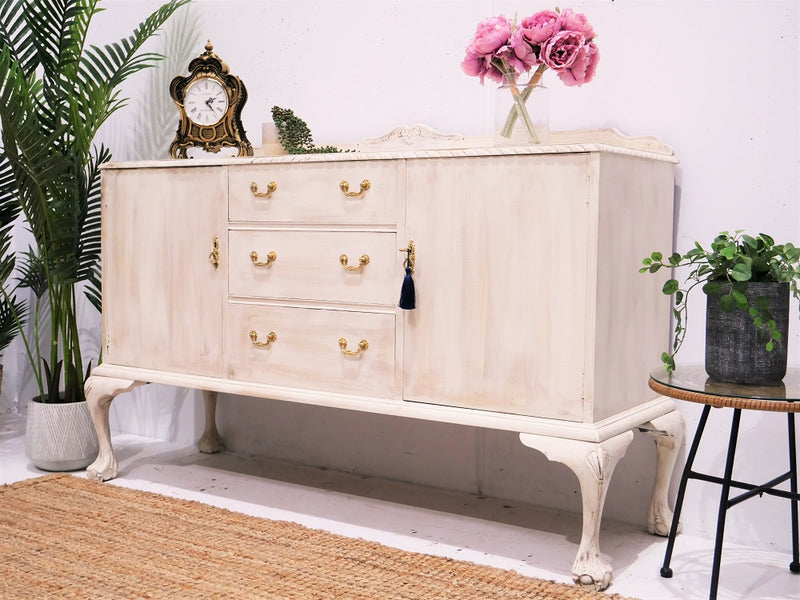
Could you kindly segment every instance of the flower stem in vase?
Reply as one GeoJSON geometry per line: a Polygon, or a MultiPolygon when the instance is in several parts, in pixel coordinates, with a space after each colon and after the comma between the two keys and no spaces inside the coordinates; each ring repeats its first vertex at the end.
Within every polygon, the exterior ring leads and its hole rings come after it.
{"type": "Polygon", "coordinates": [[[521,119],[529,135],[530,140],[535,143],[539,143],[538,137],[535,130],[533,123],[528,112],[523,94],[515,84],[510,84],[510,89],[514,102],[505,126],[501,133],[502,137],[510,138],[512,134],[514,124],[518,116],[521,119]]]}
{"type": "Polygon", "coordinates": [[[526,127],[531,134],[531,138],[535,143],[539,142],[526,107],[526,103],[540,80],[547,67],[541,63],[521,93],[514,83],[510,84],[511,92],[514,97],[515,104],[509,112],[507,119],[501,133],[503,137],[510,138],[518,116],[522,117],[526,127]]]}

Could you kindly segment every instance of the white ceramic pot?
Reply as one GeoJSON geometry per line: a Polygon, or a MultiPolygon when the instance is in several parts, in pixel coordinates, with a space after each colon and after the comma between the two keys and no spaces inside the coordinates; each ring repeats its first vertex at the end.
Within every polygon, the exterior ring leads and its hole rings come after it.
{"type": "Polygon", "coordinates": [[[86,402],[66,403],[42,403],[32,399],[28,405],[25,446],[28,459],[38,468],[49,471],[70,471],[84,469],[95,460],[99,451],[98,441],[86,402]]]}

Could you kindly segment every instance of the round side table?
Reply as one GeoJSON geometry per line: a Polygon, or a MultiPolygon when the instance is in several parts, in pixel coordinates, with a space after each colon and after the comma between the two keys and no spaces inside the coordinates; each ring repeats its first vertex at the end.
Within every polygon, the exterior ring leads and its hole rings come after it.
{"type": "Polygon", "coordinates": [[[661,574],[666,579],[673,575],[670,563],[688,479],[695,479],[721,485],[721,490],[716,533],[709,599],[715,600],[717,596],[726,513],[729,508],[747,499],[766,494],[790,499],[792,547],[793,556],[789,568],[792,573],[800,573],[798,513],[798,472],[794,414],[800,411],[800,368],[789,369],[782,383],[776,386],[751,386],[719,382],[708,377],[702,365],[681,367],[669,374],[661,367],[650,374],[649,387],[658,393],[673,398],[705,405],[692,442],[681,478],[661,574]],[[742,409],[788,413],[789,470],[762,484],[747,483],[731,479],[742,409]],[[721,408],[734,408],[724,475],[720,477],[694,471],[692,466],[712,407],[721,408]],[[778,485],[789,480],[790,491],[775,489],[778,485]],[[735,497],[730,497],[731,488],[744,491],[735,497]]]}

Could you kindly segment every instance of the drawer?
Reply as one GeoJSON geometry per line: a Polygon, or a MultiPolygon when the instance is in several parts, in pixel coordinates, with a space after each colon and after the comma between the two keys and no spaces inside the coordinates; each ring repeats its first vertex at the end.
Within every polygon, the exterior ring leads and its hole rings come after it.
{"type": "Polygon", "coordinates": [[[335,302],[394,305],[398,300],[402,279],[401,275],[404,256],[398,250],[396,233],[390,232],[299,231],[231,229],[229,233],[229,290],[231,295],[261,298],[317,300],[335,302]]]}
{"type": "Polygon", "coordinates": [[[395,394],[395,314],[268,306],[242,303],[230,303],[226,345],[227,375],[232,380],[377,397],[390,398],[395,394]],[[276,338],[267,345],[256,345],[267,343],[269,332],[274,332],[276,338]],[[346,340],[345,354],[340,346],[340,337],[346,340]],[[358,343],[366,339],[367,347],[360,351],[358,343]],[[256,343],[251,339],[251,330],[257,333],[256,343]]]}
{"type": "Polygon", "coordinates": [[[397,224],[400,218],[399,161],[362,161],[251,165],[231,166],[229,173],[229,217],[231,221],[252,221],[372,224],[397,224]],[[266,197],[256,195],[267,192],[272,181],[276,188],[266,197]],[[368,188],[361,192],[361,182],[368,182],[368,188]],[[341,189],[342,182],[347,182],[348,193],[341,189]]]}

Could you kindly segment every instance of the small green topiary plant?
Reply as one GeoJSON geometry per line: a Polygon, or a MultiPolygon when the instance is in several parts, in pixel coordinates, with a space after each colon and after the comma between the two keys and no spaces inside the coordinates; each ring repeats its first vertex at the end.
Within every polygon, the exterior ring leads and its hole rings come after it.
{"type": "Polygon", "coordinates": [[[272,112],[272,117],[277,129],[280,144],[288,154],[314,154],[343,152],[342,150],[333,146],[315,146],[313,140],[310,129],[304,121],[295,115],[291,109],[284,109],[273,105],[272,112]]]}
{"type": "Polygon", "coordinates": [[[673,315],[675,319],[675,335],[671,352],[663,352],[660,358],[669,373],[675,370],[675,355],[682,344],[685,336],[687,323],[687,303],[689,292],[699,285],[706,296],[718,296],[721,309],[725,312],[739,310],[747,312],[751,317],[758,332],[758,339],[763,343],[767,351],[772,351],[776,345],[781,343],[781,336],[769,308],[769,300],[761,297],[749,297],[746,293],[749,282],[788,282],[794,298],[800,301],[800,249],[791,243],[777,245],[769,235],[762,233],[754,237],[737,230],[733,234],[725,230],[716,236],[708,251],[699,243],[682,255],[677,252],[666,258],[661,252],[654,252],[644,260],[639,273],[655,273],[662,268],[692,267],[686,278],[688,287],[684,290],[676,279],[671,278],[663,285],[662,292],[666,295],[674,297],[673,315]],[[730,288],[723,288],[723,284],[730,284],[730,288]]]}

